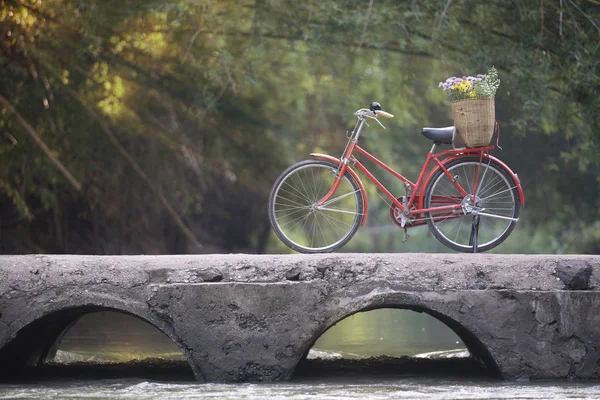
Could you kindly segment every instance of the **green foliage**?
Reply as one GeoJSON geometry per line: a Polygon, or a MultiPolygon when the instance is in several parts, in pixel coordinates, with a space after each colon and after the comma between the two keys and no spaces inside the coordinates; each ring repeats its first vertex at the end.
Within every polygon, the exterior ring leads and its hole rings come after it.
{"type": "MultiPolygon", "coordinates": [[[[138,2],[83,0],[0,0],[0,92],[36,131],[53,154],[84,186],[82,193],[76,192],[4,105],[0,103],[0,227],[20,234],[2,235],[0,251],[37,251],[107,253],[194,252],[160,199],[162,195],[205,247],[203,251],[265,251],[269,231],[265,207],[271,184],[281,170],[315,150],[339,155],[352,122],[351,112],[376,100],[396,116],[385,131],[370,129],[360,143],[408,177],[415,178],[430,143],[416,134],[421,126],[451,125],[449,105],[436,85],[445,75],[474,73],[495,64],[503,84],[496,94],[497,118],[502,126],[501,144],[505,150],[500,155],[523,179],[527,201],[521,229],[544,234],[533,247],[547,251],[595,251],[594,223],[599,220],[600,130],[600,80],[596,55],[600,7],[592,2],[541,2],[537,0],[483,1],[378,1],[373,4],[352,0],[285,2],[276,0],[222,1],[153,0],[138,2]],[[577,207],[567,207],[566,197],[577,207]]],[[[371,223],[389,226],[388,205],[370,189],[371,223]]],[[[368,234],[369,240],[357,239],[354,249],[369,251],[382,247],[380,240],[368,234]]],[[[387,250],[439,250],[433,247],[415,247],[416,239],[401,247],[394,238],[387,250]]],[[[526,246],[507,244],[502,248],[528,251],[526,246]]],[[[402,196],[402,187],[390,179],[389,184],[402,196]]]]}

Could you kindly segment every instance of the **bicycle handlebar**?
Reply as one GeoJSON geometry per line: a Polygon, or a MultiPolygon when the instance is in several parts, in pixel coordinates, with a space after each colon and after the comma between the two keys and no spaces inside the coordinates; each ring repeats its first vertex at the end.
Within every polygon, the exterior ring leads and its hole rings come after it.
{"type": "Polygon", "coordinates": [[[389,118],[393,118],[394,116],[393,114],[386,112],[382,110],[378,110],[360,109],[354,113],[354,115],[360,118],[368,117],[370,118],[377,119],[377,116],[381,115],[382,117],[389,118]]]}
{"type": "Polygon", "coordinates": [[[382,110],[375,110],[375,113],[378,115],[380,115],[386,118],[390,118],[390,119],[394,117],[394,115],[389,113],[382,110]]]}
{"type": "MultiPolygon", "coordinates": [[[[357,110],[354,114],[359,120],[359,121],[366,122],[365,118],[370,118],[375,120],[382,128],[386,129],[384,125],[378,120],[378,116],[380,115],[386,118],[393,118],[393,115],[380,109],[379,103],[374,103],[371,105],[371,109],[361,109],[357,110]],[[373,105],[377,105],[377,108],[374,108],[373,105]]],[[[359,127],[362,128],[362,123],[359,127]]]]}

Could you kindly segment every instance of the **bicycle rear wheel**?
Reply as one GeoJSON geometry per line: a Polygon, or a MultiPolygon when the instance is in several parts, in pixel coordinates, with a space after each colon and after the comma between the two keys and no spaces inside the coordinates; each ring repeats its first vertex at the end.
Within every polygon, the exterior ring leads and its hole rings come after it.
{"type": "Polygon", "coordinates": [[[507,238],[514,228],[519,217],[520,207],[519,193],[513,180],[499,164],[489,159],[483,159],[481,165],[479,157],[462,157],[445,165],[453,179],[452,180],[440,169],[434,174],[428,184],[425,192],[424,207],[429,208],[450,205],[473,205],[475,212],[465,212],[465,210],[429,212],[427,222],[431,231],[440,242],[455,250],[463,252],[473,252],[476,244],[478,252],[487,251],[497,246],[507,238]],[[457,181],[468,194],[467,196],[462,195],[451,180],[457,181]],[[479,175],[474,205],[473,203],[474,179],[479,175]]]}
{"type": "Polygon", "coordinates": [[[332,252],[346,244],[352,237],[360,225],[364,207],[362,193],[356,181],[347,171],[334,195],[319,208],[315,204],[326,195],[333,185],[338,164],[323,160],[306,160],[291,166],[278,177],[271,191],[268,211],[271,224],[277,236],[289,247],[299,252],[310,253],[332,252]]]}

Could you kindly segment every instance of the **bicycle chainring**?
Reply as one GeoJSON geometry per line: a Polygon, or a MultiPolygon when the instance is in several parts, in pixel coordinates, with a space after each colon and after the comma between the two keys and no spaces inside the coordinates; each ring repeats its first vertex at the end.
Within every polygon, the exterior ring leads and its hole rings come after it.
{"type": "MultiPolygon", "coordinates": [[[[402,228],[402,211],[394,204],[392,204],[390,208],[390,217],[391,219],[398,227],[402,228]]],[[[406,222],[405,227],[409,227],[412,223],[410,219],[406,222]]],[[[398,197],[397,200],[401,203],[402,203],[403,197],[398,197]]]]}

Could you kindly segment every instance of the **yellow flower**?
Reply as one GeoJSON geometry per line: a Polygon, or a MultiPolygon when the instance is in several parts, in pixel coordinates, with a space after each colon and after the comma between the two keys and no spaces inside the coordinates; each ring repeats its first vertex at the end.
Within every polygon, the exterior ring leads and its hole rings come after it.
{"type": "Polygon", "coordinates": [[[472,86],[471,85],[471,82],[468,82],[468,81],[464,84],[468,87],[472,86]]]}
{"type": "Polygon", "coordinates": [[[477,94],[473,91],[471,91],[468,96],[470,97],[468,98],[474,98],[476,95],[477,94]]]}

